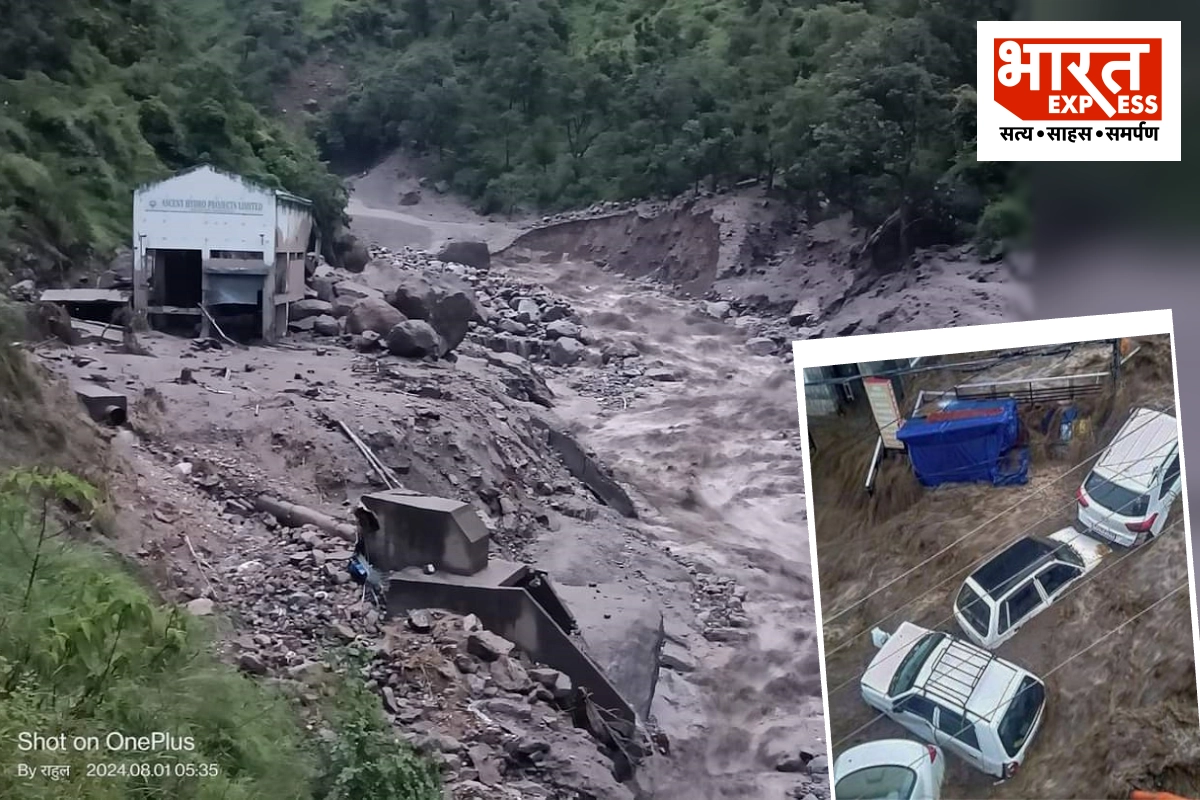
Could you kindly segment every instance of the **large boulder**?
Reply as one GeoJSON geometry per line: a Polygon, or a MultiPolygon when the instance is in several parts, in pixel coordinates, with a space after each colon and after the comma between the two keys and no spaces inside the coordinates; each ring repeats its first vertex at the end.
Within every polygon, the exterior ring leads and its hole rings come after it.
{"type": "Polygon", "coordinates": [[[331,303],[336,299],[336,277],[323,276],[311,278],[311,286],[318,299],[331,303]]]}
{"type": "Polygon", "coordinates": [[[555,321],[546,326],[546,338],[554,339],[561,338],[573,338],[584,342],[586,337],[583,332],[581,326],[564,319],[555,321]]]}
{"type": "Polygon", "coordinates": [[[555,340],[548,352],[548,357],[552,365],[563,367],[572,365],[578,362],[583,356],[586,348],[579,340],[569,337],[562,337],[555,340]]]}
{"type": "Polygon", "coordinates": [[[371,259],[370,252],[366,244],[353,235],[346,233],[335,244],[335,248],[339,253],[343,268],[351,272],[357,273],[362,272],[371,259]]]}
{"type": "Polygon", "coordinates": [[[430,324],[423,320],[414,320],[410,319],[395,325],[387,334],[386,345],[389,352],[394,355],[412,358],[420,358],[428,356],[440,356],[444,351],[443,344],[438,334],[430,324]]]}
{"type": "Polygon", "coordinates": [[[484,313],[474,293],[467,285],[448,277],[434,277],[426,274],[410,273],[402,277],[400,284],[391,296],[391,303],[409,319],[423,320],[429,323],[441,338],[446,352],[453,350],[463,341],[472,321],[482,321],[484,313]]]}
{"type": "Polygon", "coordinates": [[[341,281],[335,284],[334,291],[336,296],[354,299],[360,299],[368,297],[373,297],[381,299],[385,297],[384,293],[361,283],[346,281],[341,281]]]}
{"type": "Polygon", "coordinates": [[[465,265],[482,270],[490,268],[490,253],[486,243],[478,241],[454,241],[447,244],[437,255],[438,260],[465,265]]]}
{"type": "Polygon", "coordinates": [[[396,264],[384,259],[375,259],[368,263],[356,281],[386,296],[392,294],[401,284],[406,273],[396,264]]]}
{"type": "Polygon", "coordinates": [[[346,319],[346,329],[349,334],[361,334],[367,331],[374,331],[382,336],[388,334],[394,327],[408,318],[396,308],[381,298],[368,297],[357,301],[351,309],[346,319]]]}
{"type": "Polygon", "coordinates": [[[332,306],[330,302],[320,299],[304,299],[290,304],[288,312],[289,320],[298,321],[306,318],[332,314],[332,306]]]}
{"type": "Polygon", "coordinates": [[[341,332],[341,327],[337,319],[329,315],[321,315],[314,318],[313,330],[316,334],[324,336],[338,336],[341,332]]]}

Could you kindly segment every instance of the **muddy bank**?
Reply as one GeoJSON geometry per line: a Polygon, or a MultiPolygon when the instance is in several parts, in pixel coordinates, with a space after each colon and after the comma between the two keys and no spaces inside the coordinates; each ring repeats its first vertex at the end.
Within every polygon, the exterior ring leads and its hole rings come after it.
{"type": "Polygon", "coordinates": [[[701,211],[679,209],[648,217],[634,211],[584,220],[575,220],[535,229],[516,238],[512,246],[543,253],[568,261],[591,261],[603,265],[614,273],[634,278],[649,277],[667,286],[677,286],[685,293],[700,295],[708,291],[717,277],[722,253],[722,227],[714,218],[712,209],[701,211]]]}
{"type": "Polygon", "coordinates": [[[516,237],[505,255],[520,259],[532,253],[569,262],[589,261],[615,274],[650,279],[683,296],[702,296],[729,301],[735,309],[780,318],[802,311],[794,326],[783,325],[765,334],[787,340],[930,327],[987,323],[1017,318],[1028,311],[1027,287],[1016,277],[1016,267],[1007,263],[983,264],[970,246],[940,247],[919,251],[905,269],[882,273],[865,266],[856,256],[866,236],[844,216],[809,224],[799,210],[764,195],[760,189],[747,189],[734,194],[654,205],[585,218],[543,224],[516,237]]]}

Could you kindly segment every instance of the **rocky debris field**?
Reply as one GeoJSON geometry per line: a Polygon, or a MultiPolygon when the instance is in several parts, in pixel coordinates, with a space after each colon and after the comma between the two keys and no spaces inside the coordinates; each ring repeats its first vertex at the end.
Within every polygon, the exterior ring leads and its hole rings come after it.
{"type": "MultiPolygon", "coordinates": [[[[512,298],[533,298],[541,318],[530,340],[548,341],[545,309],[563,309],[565,322],[579,318],[568,302],[528,282],[418,254],[378,252],[364,273],[323,273],[334,286],[389,280],[461,291],[471,307],[493,312],[469,322],[460,344],[440,355],[396,356],[381,345],[365,349],[358,334],[301,334],[276,347],[240,347],[214,340],[187,340],[150,332],[139,336],[146,356],[127,352],[110,340],[83,339],[73,348],[47,343],[37,349],[39,359],[60,374],[122,390],[131,399],[130,428],[113,438],[134,466],[134,495],[123,497],[124,523],[134,532],[117,544],[153,576],[167,595],[201,614],[229,621],[229,655],[243,670],[304,686],[328,669],[346,669],[329,655],[350,646],[362,653],[362,666],[399,730],[443,758],[455,797],[627,797],[630,790],[612,778],[613,761],[553,697],[560,679],[515,655],[500,668],[472,661],[462,620],[430,611],[431,626],[385,621],[344,573],[348,544],[310,529],[288,529],[254,511],[254,498],[264,492],[300,501],[340,518],[357,495],[383,486],[336,426],[344,419],[411,489],[470,502],[490,526],[500,555],[520,559],[530,541],[563,535],[636,542],[637,537],[579,475],[612,475],[586,448],[579,448],[591,466],[581,472],[549,445],[543,425],[570,427],[555,417],[562,386],[611,408],[635,405],[655,389],[670,389],[685,376],[619,328],[580,342],[591,354],[568,366],[493,348],[474,339],[499,335],[501,322],[521,314],[512,298]],[[604,359],[604,346],[626,346],[625,357],[604,359]],[[189,519],[187,538],[179,538],[179,519],[189,519]],[[499,770],[479,770],[475,756],[499,770]]],[[[748,638],[747,589],[686,554],[657,552],[687,576],[675,613],[713,645],[737,648],[748,638]]],[[[661,568],[625,544],[610,568],[669,604],[675,592],[658,589],[661,568]]],[[[705,654],[671,643],[660,666],[687,681],[703,672],[705,654]]],[[[819,773],[800,772],[793,752],[767,766],[820,793],[819,773]]],[[[700,303],[693,313],[717,326],[700,303]]],[[[630,489],[632,506],[643,507],[646,501],[630,489]]],[[[659,747],[670,750],[670,737],[658,734],[659,747]]]]}
{"type": "Polygon", "coordinates": [[[380,697],[385,712],[406,741],[441,764],[450,796],[457,798],[536,798],[575,797],[632,798],[634,794],[617,782],[595,739],[573,722],[569,707],[573,692],[570,682],[563,674],[530,662],[509,642],[482,629],[473,617],[463,618],[432,610],[411,610],[399,618],[387,619],[346,572],[350,544],[310,526],[280,531],[269,517],[238,531],[241,548],[211,565],[223,600],[202,596],[186,604],[193,615],[222,614],[236,622],[235,634],[227,641],[231,660],[247,673],[289,682],[301,697],[313,701],[326,671],[353,669],[380,697]],[[330,658],[335,653],[348,653],[352,658],[330,658]]]}
{"type": "MultiPolygon", "coordinates": [[[[626,339],[601,337],[587,328],[568,302],[531,283],[514,280],[502,271],[490,271],[489,262],[468,247],[473,242],[452,242],[435,257],[416,249],[394,250],[372,247],[370,260],[359,273],[334,268],[311,255],[310,297],[292,305],[289,328],[294,332],[310,332],[317,337],[339,337],[344,344],[365,353],[384,349],[394,355],[413,358],[444,358],[466,341],[498,353],[511,353],[529,361],[555,367],[616,365],[623,380],[679,381],[669,370],[641,369],[629,362],[642,354],[636,344],[626,339]],[[443,259],[471,261],[470,265],[443,259]]],[[[757,356],[778,353],[790,360],[790,341],[799,337],[797,329],[786,320],[763,318],[744,304],[718,300],[697,303],[697,312],[746,328],[751,335],[746,347],[757,356]]]]}

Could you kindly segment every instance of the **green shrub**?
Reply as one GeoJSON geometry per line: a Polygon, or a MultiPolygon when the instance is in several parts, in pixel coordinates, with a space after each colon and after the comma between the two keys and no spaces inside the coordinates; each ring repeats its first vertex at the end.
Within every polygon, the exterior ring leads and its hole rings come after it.
{"type": "Polygon", "coordinates": [[[436,767],[397,739],[380,712],[379,698],[354,679],[358,670],[351,669],[337,680],[326,714],[337,725],[333,737],[322,743],[322,777],[318,783],[317,796],[326,800],[358,800],[362,798],[389,798],[393,800],[438,800],[442,797],[440,773],[436,767]]]}
{"type": "Polygon", "coordinates": [[[985,251],[990,251],[994,254],[1010,247],[1027,245],[1031,234],[1031,212],[1027,201],[1022,195],[1008,194],[994,200],[985,207],[978,224],[976,237],[979,244],[985,251]]]}
{"type": "Polygon", "coordinates": [[[58,524],[64,508],[74,514],[89,514],[96,501],[96,490],[65,472],[21,469],[0,477],[0,739],[10,763],[0,773],[0,796],[45,800],[67,796],[89,800],[124,800],[131,797],[170,800],[255,800],[270,798],[338,800],[369,797],[427,800],[440,799],[436,769],[394,740],[376,702],[362,686],[343,679],[328,710],[333,744],[318,742],[306,732],[286,695],[216,660],[205,624],[176,608],[158,605],[115,555],[81,541],[67,525],[58,524]],[[108,735],[150,736],[156,732],[168,734],[178,743],[190,738],[191,748],[149,752],[21,752],[21,734],[98,738],[102,748],[108,735]],[[22,778],[14,764],[70,766],[68,782],[22,778]],[[104,761],[133,774],[88,777],[85,765],[104,761]],[[135,772],[140,764],[154,765],[170,774],[146,776],[135,772]]]}

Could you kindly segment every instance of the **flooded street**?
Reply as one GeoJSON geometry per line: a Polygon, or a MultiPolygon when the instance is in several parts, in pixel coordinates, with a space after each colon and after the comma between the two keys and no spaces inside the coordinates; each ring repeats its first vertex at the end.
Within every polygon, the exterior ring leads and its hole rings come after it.
{"type": "MultiPolygon", "coordinates": [[[[1132,359],[1111,414],[1070,456],[1052,460],[1035,447],[1029,482],[1025,486],[947,485],[921,490],[901,460],[886,462],[875,498],[868,502],[861,492],[862,470],[870,454],[869,420],[813,427],[824,446],[814,460],[814,497],[829,686],[831,724],[835,754],[866,740],[911,735],[865,706],[857,682],[874,652],[868,631],[876,625],[890,632],[903,621],[957,633],[952,604],[966,574],[982,559],[1025,533],[1047,535],[1072,524],[1075,514],[1074,492],[1091,462],[1077,466],[1111,440],[1133,405],[1171,408],[1169,346],[1159,340],[1132,359]]],[[[1043,678],[1048,686],[1047,716],[1023,767],[1015,778],[999,785],[951,755],[944,797],[1061,798],[1127,797],[1131,788],[1162,789],[1193,797],[1200,789],[1200,768],[1186,547],[1182,531],[1182,503],[1177,499],[1163,535],[1137,550],[1114,549],[1094,571],[998,649],[997,653],[1043,678]]]]}

